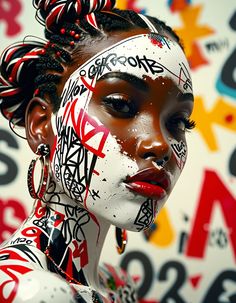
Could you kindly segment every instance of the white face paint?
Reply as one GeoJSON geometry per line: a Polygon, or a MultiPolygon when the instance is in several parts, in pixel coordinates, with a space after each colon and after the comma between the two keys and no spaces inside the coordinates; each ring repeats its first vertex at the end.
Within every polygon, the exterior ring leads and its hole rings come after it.
{"type": "Polygon", "coordinates": [[[158,34],[141,34],[123,40],[104,50],[87,61],[72,74],[66,83],[62,95],[62,103],[53,123],[56,137],[55,148],[52,160],[52,169],[54,177],[69,197],[78,202],[82,203],[93,214],[117,226],[130,230],[139,231],[149,226],[153,221],[157,212],[162,206],[167,198],[167,196],[161,198],[157,201],[134,193],[128,190],[124,184],[126,177],[137,173],[139,169],[136,162],[120,151],[121,147],[115,137],[111,135],[109,131],[97,118],[89,115],[88,107],[97,81],[104,75],[111,72],[122,72],[132,74],[142,79],[146,77],[155,79],[160,76],[170,78],[183,93],[192,93],[190,73],[187,61],[183,52],[178,44],[158,34]]]}

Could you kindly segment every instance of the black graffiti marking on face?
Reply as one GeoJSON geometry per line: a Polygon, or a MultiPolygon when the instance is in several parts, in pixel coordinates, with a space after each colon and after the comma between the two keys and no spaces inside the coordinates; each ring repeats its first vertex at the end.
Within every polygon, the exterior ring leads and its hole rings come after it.
{"type": "Polygon", "coordinates": [[[63,189],[69,194],[72,199],[82,203],[84,198],[85,192],[89,189],[92,176],[96,162],[97,156],[91,152],[87,150],[81,142],[77,135],[75,131],[72,127],[62,126],[62,130],[60,132],[60,136],[58,140],[58,145],[59,147],[56,151],[56,156],[58,160],[60,167],[57,166],[59,178],[62,182],[63,189]]]}
{"type": "Polygon", "coordinates": [[[188,69],[184,63],[183,62],[179,64],[179,68],[180,67],[178,78],[180,82],[180,79],[184,82],[183,85],[184,90],[187,90],[189,87],[192,91],[192,82],[190,74],[188,69]]]}
{"type": "Polygon", "coordinates": [[[136,227],[137,231],[139,231],[143,230],[143,229],[148,227],[153,222],[154,218],[154,204],[152,199],[147,199],[142,205],[136,218],[134,224],[138,226],[136,227]]]}
{"type": "Polygon", "coordinates": [[[79,80],[77,79],[74,81],[73,82],[71,78],[67,87],[63,92],[61,97],[62,99],[62,106],[64,106],[67,101],[73,101],[73,98],[78,95],[80,96],[84,94],[88,89],[83,85],[85,84],[78,84],[79,80]]]}
{"type": "Polygon", "coordinates": [[[172,144],[171,145],[172,148],[175,153],[176,156],[180,159],[185,158],[187,154],[187,148],[186,144],[182,141],[180,141],[180,142],[172,144]]]}

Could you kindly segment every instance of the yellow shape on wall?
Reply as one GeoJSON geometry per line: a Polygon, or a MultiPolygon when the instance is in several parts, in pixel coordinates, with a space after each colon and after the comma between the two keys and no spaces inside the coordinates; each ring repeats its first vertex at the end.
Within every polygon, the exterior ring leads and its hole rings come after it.
{"type": "Polygon", "coordinates": [[[140,13],[141,9],[137,7],[137,2],[139,1],[135,0],[117,0],[116,3],[116,8],[126,10],[133,10],[140,13]]]}
{"type": "Polygon", "coordinates": [[[116,8],[123,9],[121,10],[127,9],[127,0],[117,0],[116,3],[116,8]]]}
{"type": "Polygon", "coordinates": [[[212,151],[216,151],[219,149],[216,136],[214,132],[213,125],[216,124],[227,129],[231,131],[236,131],[236,106],[228,103],[225,99],[221,97],[216,100],[212,109],[210,110],[206,109],[203,98],[198,95],[195,99],[195,107],[192,115],[192,119],[196,121],[196,128],[201,134],[204,140],[208,147],[212,151]]]}
{"type": "Polygon", "coordinates": [[[195,43],[197,39],[207,36],[215,32],[208,26],[199,24],[199,20],[200,14],[202,10],[202,5],[198,5],[194,6],[190,5],[180,12],[180,17],[183,23],[183,27],[179,28],[175,28],[175,30],[184,42],[184,46],[186,55],[188,57],[190,57],[193,51],[194,41],[195,43]]]}
{"type": "Polygon", "coordinates": [[[150,236],[149,241],[153,244],[160,247],[165,247],[171,245],[174,240],[175,236],[175,233],[170,220],[167,209],[163,208],[160,212],[158,216],[155,221],[155,223],[157,226],[156,230],[154,230],[150,236]]]}

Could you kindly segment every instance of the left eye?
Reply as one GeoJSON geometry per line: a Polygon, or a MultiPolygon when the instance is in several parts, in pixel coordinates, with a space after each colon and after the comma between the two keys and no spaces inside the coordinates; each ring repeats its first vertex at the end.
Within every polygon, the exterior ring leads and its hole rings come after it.
{"type": "Polygon", "coordinates": [[[174,131],[180,131],[184,132],[188,130],[192,130],[195,126],[195,121],[188,119],[190,118],[182,117],[175,117],[171,118],[167,125],[168,129],[174,131]]]}
{"type": "Polygon", "coordinates": [[[112,94],[108,96],[103,98],[103,102],[108,111],[114,116],[122,118],[130,118],[135,116],[137,112],[137,109],[134,101],[129,98],[128,96],[121,94],[112,94]]]}

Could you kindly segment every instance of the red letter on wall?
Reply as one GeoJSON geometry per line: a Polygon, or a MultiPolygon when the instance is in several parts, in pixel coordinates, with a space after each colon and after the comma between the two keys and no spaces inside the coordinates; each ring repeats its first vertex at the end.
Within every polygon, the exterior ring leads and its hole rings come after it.
{"type": "Polygon", "coordinates": [[[4,236],[4,232],[7,232],[11,234],[15,231],[15,227],[11,226],[10,222],[7,222],[7,211],[10,210],[13,212],[13,216],[17,218],[22,222],[26,219],[26,215],[27,215],[26,211],[23,206],[23,204],[18,201],[13,199],[5,200],[0,199],[0,243],[5,240],[6,240],[4,236]]]}
{"type": "Polygon", "coordinates": [[[206,248],[208,237],[209,230],[204,229],[204,225],[210,224],[213,207],[218,203],[221,207],[222,213],[225,220],[225,224],[229,231],[229,238],[230,238],[235,260],[236,262],[236,199],[232,195],[228,189],[218,176],[216,172],[207,170],[206,169],[204,179],[203,186],[195,218],[194,220],[192,232],[191,232],[187,246],[186,255],[192,257],[203,258],[206,248]]]}

